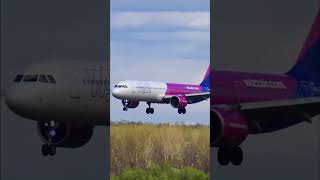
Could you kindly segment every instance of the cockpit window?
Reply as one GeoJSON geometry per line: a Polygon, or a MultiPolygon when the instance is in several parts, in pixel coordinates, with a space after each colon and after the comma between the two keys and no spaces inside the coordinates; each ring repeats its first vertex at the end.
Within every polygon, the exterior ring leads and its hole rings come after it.
{"type": "Polygon", "coordinates": [[[13,81],[16,82],[20,82],[22,80],[23,76],[22,74],[18,74],[18,76],[17,74],[13,81]]]}
{"type": "Polygon", "coordinates": [[[38,79],[38,75],[24,75],[23,81],[26,82],[36,82],[38,79]]]}
{"type": "Polygon", "coordinates": [[[116,85],[113,87],[118,88],[127,88],[127,86],[125,85],[116,85]]]}
{"type": "Polygon", "coordinates": [[[50,82],[51,83],[55,84],[56,82],[56,81],[52,75],[49,75],[47,76],[50,82]]]}
{"type": "Polygon", "coordinates": [[[40,75],[39,76],[39,82],[49,83],[49,82],[46,76],[42,74],[40,75]]]}

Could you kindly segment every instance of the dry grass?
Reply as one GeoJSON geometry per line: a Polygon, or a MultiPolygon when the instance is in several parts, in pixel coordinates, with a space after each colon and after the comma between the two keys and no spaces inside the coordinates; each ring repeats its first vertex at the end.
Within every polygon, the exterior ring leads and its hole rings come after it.
{"type": "Polygon", "coordinates": [[[111,127],[110,137],[111,149],[111,175],[119,175],[124,170],[128,168],[147,168],[154,164],[158,164],[162,165],[167,164],[177,168],[192,167],[208,173],[209,171],[209,157],[210,149],[209,145],[210,131],[208,126],[192,126],[170,125],[135,124],[113,124],[111,127]]]}

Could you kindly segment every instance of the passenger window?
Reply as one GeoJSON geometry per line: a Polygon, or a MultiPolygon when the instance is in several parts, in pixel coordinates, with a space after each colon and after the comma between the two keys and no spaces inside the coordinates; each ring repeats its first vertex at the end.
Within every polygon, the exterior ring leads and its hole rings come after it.
{"type": "Polygon", "coordinates": [[[16,82],[20,82],[22,80],[23,76],[24,75],[19,74],[17,75],[16,76],[13,81],[16,82]]]}
{"type": "Polygon", "coordinates": [[[49,83],[48,78],[47,80],[46,76],[41,74],[39,77],[39,82],[49,83]]]}
{"type": "Polygon", "coordinates": [[[51,83],[55,84],[56,82],[53,76],[51,75],[49,75],[47,76],[50,82],[51,83]]]}
{"type": "Polygon", "coordinates": [[[38,75],[25,75],[23,79],[24,82],[36,82],[38,79],[38,75]]]}

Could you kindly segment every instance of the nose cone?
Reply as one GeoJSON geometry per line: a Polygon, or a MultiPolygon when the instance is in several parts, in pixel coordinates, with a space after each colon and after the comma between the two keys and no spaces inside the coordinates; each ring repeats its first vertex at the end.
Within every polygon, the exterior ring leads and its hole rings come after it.
{"type": "Polygon", "coordinates": [[[119,88],[115,88],[112,90],[112,94],[114,97],[119,99],[121,94],[120,90],[121,91],[119,88]]]}
{"type": "Polygon", "coordinates": [[[5,101],[6,104],[10,110],[19,115],[23,117],[28,117],[32,115],[37,108],[39,108],[35,103],[36,100],[34,95],[36,95],[30,91],[26,91],[26,89],[22,87],[19,87],[15,86],[11,88],[6,92],[5,101]]]}
{"type": "Polygon", "coordinates": [[[8,91],[7,92],[5,98],[5,102],[10,109],[17,114],[19,114],[23,108],[24,105],[23,105],[26,100],[25,99],[15,88],[12,88],[8,91]]]}

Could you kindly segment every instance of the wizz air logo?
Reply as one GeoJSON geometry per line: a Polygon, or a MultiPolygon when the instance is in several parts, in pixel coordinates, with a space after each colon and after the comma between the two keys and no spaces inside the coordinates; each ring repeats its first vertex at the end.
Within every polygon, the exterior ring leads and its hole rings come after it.
{"type": "Polygon", "coordinates": [[[105,98],[107,102],[108,101],[110,92],[109,85],[110,84],[109,73],[108,69],[103,67],[104,66],[101,66],[97,69],[85,69],[85,76],[82,80],[84,85],[89,86],[90,90],[90,93],[91,97],[95,98],[96,97],[101,98],[105,98]]]}
{"type": "Polygon", "coordinates": [[[199,87],[190,86],[186,86],[186,89],[191,90],[200,90],[199,87]]]}
{"type": "Polygon", "coordinates": [[[243,80],[244,84],[248,87],[260,88],[264,88],[279,89],[287,89],[287,87],[283,82],[279,81],[273,81],[257,80],[243,80]]]}

